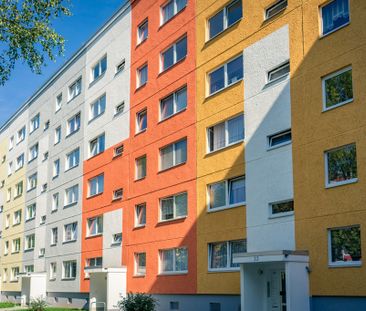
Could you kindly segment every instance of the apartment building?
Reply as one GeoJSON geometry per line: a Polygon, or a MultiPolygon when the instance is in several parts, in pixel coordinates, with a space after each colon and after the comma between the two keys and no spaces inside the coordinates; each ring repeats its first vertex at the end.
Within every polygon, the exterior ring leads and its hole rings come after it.
{"type": "Polygon", "coordinates": [[[363,177],[364,92],[362,86],[366,36],[364,26],[366,4],[359,0],[223,0],[215,1],[167,0],[136,0],[126,4],[43,86],[0,129],[1,296],[3,300],[30,302],[31,298],[44,294],[50,304],[112,310],[127,292],[147,292],[159,301],[158,310],[247,311],[287,310],[308,311],[360,310],[366,307],[365,272],[362,263],[364,213],[363,177]]]}

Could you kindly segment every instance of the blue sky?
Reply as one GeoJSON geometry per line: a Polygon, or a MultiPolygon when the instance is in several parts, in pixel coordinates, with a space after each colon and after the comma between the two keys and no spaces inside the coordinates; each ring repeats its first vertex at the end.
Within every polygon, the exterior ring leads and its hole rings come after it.
{"type": "Polygon", "coordinates": [[[118,8],[123,4],[124,0],[71,0],[71,10],[73,15],[70,17],[64,17],[54,23],[54,27],[65,39],[65,56],[57,58],[56,62],[48,61],[46,67],[44,67],[41,75],[37,75],[31,72],[26,64],[18,63],[10,79],[4,86],[0,86],[0,127],[16,110],[20,106],[74,53],[97,29],[107,21],[118,8]]]}

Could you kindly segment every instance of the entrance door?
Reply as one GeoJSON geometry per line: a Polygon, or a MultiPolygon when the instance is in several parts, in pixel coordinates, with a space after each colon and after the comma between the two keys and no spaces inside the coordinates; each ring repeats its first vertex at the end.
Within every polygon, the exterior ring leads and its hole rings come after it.
{"type": "Polygon", "coordinates": [[[267,284],[268,309],[268,311],[286,311],[286,276],[284,270],[271,270],[267,284]]]}

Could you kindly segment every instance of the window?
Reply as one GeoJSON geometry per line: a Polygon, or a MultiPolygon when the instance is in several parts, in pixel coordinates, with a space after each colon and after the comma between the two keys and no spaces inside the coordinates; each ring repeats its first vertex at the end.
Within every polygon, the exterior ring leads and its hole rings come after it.
{"type": "Polygon", "coordinates": [[[117,157],[122,155],[124,150],[124,145],[119,145],[121,146],[116,146],[118,147],[114,148],[114,157],[117,157]]]}
{"type": "Polygon", "coordinates": [[[265,18],[266,20],[269,19],[278,14],[286,8],[288,3],[287,2],[289,1],[285,0],[278,0],[278,1],[269,7],[265,10],[265,18]]]}
{"type": "Polygon", "coordinates": [[[69,101],[70,101],[81,93],[81,88],[82,86],[81,81],[82,83],[82,78],[80,77],[79,79],[75,81],[72,85],[69,86],[69,101]]]}
{"type": "Polygon", "coordinates": [[[269,204],[270,208],[270,217],[285,216],[289,215],[293,215],[294,207],[294,201],[292,200],[288,200],[284,201],[271,203],[269,204]]]}
{"type": "Polygon", "coordinates": [[[4,248],[4,255],[7,255],[9,251],[9,241],[5,241],[4,248]]]}
{"type": "Polygon", "coordinates": [[[73,222],[75,223],[72,223],[64,225],[64,237],[63,242],[67,242],[76,241],[77,239],[77,222],[73,222]]]}
{"type": "Polygon", "coordinates": [[[16,164],[16,171],[20,169],[24,166],[24,153],[23,153],[17,157],[16,164]]]}
{"type": "Polygon", "coordinates": [[[54,145],[58,144],[61,140],[61,126],[57,127],[55,130],[54,141],[54,145]]]}
{"type": "Polygon", "coordinates": [[[40,247],[38,256],[40,257],[44,257],[45,255],[45,248],[41,248],[40,247]]]}
{"type": "Polygon", "coordinates": [[[136,160],[136,180],[142,179],[146,177],[146,166],[147,162],[146,155],[145,155],[137,159],[136,160]]]}
{"type": "Polygon", "coordinates": [[[55,110],[56,112],[60,110],[62,106],[62,93],[61,93],[56,97],[55,110]]]}
{"type": "Polygon", "coordinates": [[[71,187],[66,189],[65,192],[65,206],[66,206],[77,203],[78,199],[78,185],[75,185],[71,187]]]}
{"type": "Polygon", "coordinates": [[[25,265],[24,268],[24,272],[26,273],[30,273],[34,272],[34,265],[25,265]]]}
{"type": "Polygon", "coordinates": [[[116,69],[116,74],[120,73],[125,67],[125,59],[124,59],[119,63],[117,64],[116,69]]]}
{"type": "Polygon", "coordinates": [[[57,263],[55,262],[51,262],[50,265],[50,270],[49,279],[52,280],[56,279],[57,271],[57,263]]]}
{"type": "Polygon", "coordinates": [[[188,271],[188,253],[187,248],[175,248],[173,249],[161,250],[159,251],[160,257],[160,273],[162,274],[167,273],[165,274],[174,273],[187,273],[188,271]]]}
{"type": "Polygon", "coordinates": [[[167,49],[161,53],[161,72],[169,68],[178,62],[186,57],[187,53],[187,38],[185,35],[183,38],[176,42],[171,46],[167,49]]]}
{"type": "Polygon", "coordinates": [[[87,236],[92,236],[99,235],[103,233],[103,218],[102,216],[98,216],[98,217],[89,218],[87,221],[87,236]]]}
{"type": "Polygon", "coordinates": [[[63,264],[63,271],[62,278],[65,279],[72,279],[76,278],[77,268],[77,261],[75,260],[71,260],[73,261],[64,261],[63,264]]]}
{"type": "Polygon", "coordinates": [[[179,302],[177,301],[170,301],[170,310],[180,310],[179,307],[179,302]]]}
{"type": "Polygon", "coordinates": [[[13,163],[11,160],[8,164],[8,175],[9,177],[12,173],[13,167],[13,163]]]}
{"type": "Polygon", "coordinates": [[[285,77],[287,77],[290,71],[290,64],[291,63],[287,62],[286,63],[279,66],[271,70],[267,73],[267,83],[271,83],[279,80],[285,77]]]}
{"type": "Polygon", "coordinates": [[[209,84],[209,93],[210,95],[215,93],[230,85],[239,81],[243,78],[243,59],[242,54],[236,58],[226,63],[208,74],[209,84]]]}
{"type": "Polygon", "coordinates": [[[136,114],[136,133],[138,133],[146,130],[147,126],[147,110],[145,109],[136,114]]]}
{"type": "Polygon", "coordinates": [[[90,179],[89,179],[88,183],[89,189],[89,197],[97,195],[104,192],[104,175],[102,174],[90,179]]]}
{"type": "Polygon", "coordinates": [[[2,278],[4,283],[7,282],[7,274],[8,276],[7,270],[8,272],[7,268],[4,268],[3,271],[2,278]]]}
{"type": "Polygon", "coordinates": [[[52,197],[52,207],[51,211],[56,211],[58,209],[59,205],[59,193],[54,193],[52,197]]]}
{"type": "Polygon", "coordinates": [[[44,131],[45,131],[49,128],[50,124],[50,120],[47,120],[44,124],[44,131]]]}
{"type": "Polygon", "coordinates": [[[136,253],[135,256],[135,275],[140,276],[144,276],[146,273],[146,253],[136,253]]]}
{"type": "Polygon", "coordinates": [[[80,129],[80,112],[67,121],[67,136],[68,136],[76,132],[80,129]]]}
{"type": "Polygon", "coordinates": [[[168,0],[161,8],[161,24],[163,24],[170,20],[173,17],[178,13],[185,8],[187,4],[187,0],[168,0]]]}
{"type": "Polygon", "coordinates": [[[288,144],[291,143],[292,137],[291,129],[288,130],[268,136],[268,146],[269,148],[273,148],[283,146],[288,144]]]}
{"type": "Polygon", "coordinates": [[[148,79],[148,65],[146,64],[144,65],[138,69],[137,70],[137,88],[138,88],[146,84],[148,79]]]}
{"type": "Polygon", "coordinates": [[[64,169],[68,170],[73,168],[79,165],[80,155],[80,148],[76,148],[78,149],[75,149],[66,155],[66,168],[64,169]]]}
{"type": "Polygon", "coordinates": [[[331,33],[341,28],[346,25],[350,23],[349,8],[349,0],[334,0],[322,7],[321,6],[322,28],[322,35],[326,35],[331,33]]]}
{"type": "Polygon", "coordinates": [[[112,235],[112,245],[120,245],[122,242],[122,233],[116,233],[112,235]]]}
{"type": "Polygon", "coordinates": [[[183,110],[187,107],[187,88],[186,86],[171,94],[160,101],[160,120],[163,120],[183,110]]]}
{"type": "Polygon", "coordinates": [[[34,132],[35,130],[39,128],[40,124],[40,114],[38,114],[32,118],[30,122],[30,133],[34,132]]]}
{"type": "Polygon", "coordinates": [[[244,138],[244,116],[240,115],[231,119],[208,128],[207,132],[208,138],[208,151],[211,152],[224,148],[238,142],[242,141],[244,138]]]}
{"type": "Polygon", "coordinates": [[[122,199],[123,195],[123,188],[120,188],[113,191],[113,200],[117,200],[122,199]]]}
{"type": "Polygon", "coordinates": [[[25,238],[25,250],[33,250],[35,246],[35,234],[30,234],[32,235],[27,235],[25,238]]]}
{"type": "MultiPolygon", "coordinates": [[[[97,257],[93,258],[90,258],[86,259],[85,267],[86,271],[87,269],[98,268],[102,267],[103,263],[102,257],[97,257]]],[[[89,273],[86,272],[85,274],[85,278],[89,278],[89,273]]]]}
{"type": "Polygon", "coordinates": [[[9,140],[9,150],[12,150],[14,146],[14,136],[11,136],[9,140]]]}
{"type": "Polygon", "coordinates": [[[11,268],[11,277],[10,281],[14,282],[18,282],[18,278],[20,270],[19,271],[19,267],[15,267],[11,268]]]}
{"type": "Polygon", "coordinates": [[[7,228],[9,228],[10,224],[10,215],[8,215],[10,214],[6,215],[5,226],[7,228]]]}
{"type": "Polygon", "coordinates": [[[105,151],[105,134],[102,134],[89,142],[90,157],[96,156],[98,154],[105,151]]]}
{"type": "Polygon", "coordinates": [[[326,186],[330,186],[349,183],[357,181],[357,169],[356,148],[356,144],[350,144],[342,147],[325,152],[326,170],[326,186]]]}
{"type": "Polygon", "coordinates": [[[115,108],[114,116],[116,116],[120,114],[124,111],[124,107],[125,105],[123,101],[122,103],[118,104],[115,108]]]}
{"type": "Polygon", "coordinates": [[[38,143],[34,144],[29,150],[29,158],[28,162],[30,162],[38,157],[38,143]]]}
{"type": "Polygon", "coordinates": [[[23,181],[20,182],[15,185],[15,193],[14,198],[20,197],[23,193],[23,181]]]}
{"type": "Polygon", "coordinates": [[[104,74],[107,68],[107,56],[105,56],[100,60],[99,60],[97,64],[92,68],[92,81],[96,80],[98,78],[104,74]]]}
{"type": "Polygon", "coordinates": [[[59,176],[60,170],[60,159],[58,159],[54,161],[53,166],[53,178],[55,178],[59,176]]]}
{"type": "Polygon", "coordinates": [[[40,219],[40,225],[41,225],[46,223],[46,215],[42,215],[40,219]]]}
{"type": "Polygon", "coordinates": [[[15,211],[13,215],[13,225],[17,225],[21,223],[21,210],[17,210],[19,211],[15,211]]]}
{"type": "Polygon", "coordinates": [[[209,246],[209,270],[222,270],[239,269],[239,264],[233,264],[233,255],[238,253],[242,253],[246,252],[246,240],[238,240],[236,241],[229,241],[214,243],[209,243],[208,248],[209,246]]]}
{"type": "Polygon", "coordinates": [[[168,197],[161,199],[160,200],[160,219],[161,221],[181,218],[187,216],[187,192],[168,197]]]}
{"type": "Polygon", "coordinates": [[[227,180],[212,184],[208,186],[208,190],[209,204],[208,209],[213,210],[235,206],[245,204],[246,197],[245,188],[245,176],[239,177],[227,180]]]}
{"type": "Polygon", "coordinates": [[[34,219],[36,214],[36,203],[35,203],[28,205],[26,209],[26,221],[28,221],[34,219]]]}
{"type": "Polygon", "coordinates": [[[91,121],[99,116],[105,112],[106,102],[106,94],[104,94],[91,104],[90,109],[90,121],[91,121]]]}
{"type": "Polygon", "coordinates": [[[233,25],[235,23],[242,18],[242,5],[241,0],[232,1],[232,2],[221,10],[208,20],[209,35],[209,39],[210,39],[216,36],[226,29],[233,25]]]}
{"type": "Polygon", "coordinates": [[[12,242],[12,253],[18,253],[20,250],[20,238],[16,238],[18,239],[14,239],[12,242]]]}
{"type": "Polygon", "coordinates": [[[24,125],[17,133],[17,144],[18,144],[24,140],[25,138],[26,131],[26,127],[24,125]]]}
{"type": "Polygon", "coordinates": [[[187,158],[187,141],[188,140],[184,139],[183,140],[173,143],[165,147],[160,149],[160,170],[164,170],[169,168],[186,162],[187,158]]]}
{"type": "Polygon", "coordinates": [[[7,193],[7,201],[8,203],[11,199],[11,195],[12,193],[11,188],[8,188],[7,193]]]}
{"type": "Polygon", "coordinates": [[[56,245],[58,242],[58,228],[56,227],[54,228],[52,228],[51,231],[51,245],[56,245]]]}
{"type": "Polygon", "coordinates": [[[323,110],[327,110],[333,108],[346,104],[353,101],[353,96],[352,73],[352,68],[348,67],[327,76],[322,79],[323,95],[323,110]]]}
{"type": "Polygon", "coordinates": [[[141,23],[138,27],[137,34],[137,44],[139,44],[146,40],[148,37],[148,21],[147,19],[141,23]]]}
{"type": "Polygon", "coordinates": [[[27,189],[28,191],[33,190],[37,187],[37,173],[36,173],[32,174],[32,175],[28,177],[28,182],[27,189]]]}
{"type": "Polygon", "coordinates": [[[334,228],[328,230],[328,239],[329,249],[328,253],[330,266],[360,265],[362,257],[361,254],[361,239],[360,226],[356,225],[342,228],[334,228]]]}
{"type": "Polygon", "coordinates": [[[144,226],[146,225],[146,203],[142,203],[135,206],[135,227],[144,226]]]}

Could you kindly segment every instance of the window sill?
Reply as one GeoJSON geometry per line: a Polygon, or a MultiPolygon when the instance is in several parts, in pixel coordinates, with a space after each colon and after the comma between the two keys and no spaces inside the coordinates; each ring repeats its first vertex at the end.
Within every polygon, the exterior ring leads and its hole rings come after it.
{"type": "Polygon", "coordinates": [[[329,107],[325,107],[323,102],[323,108],[322,112],[326,112],[334,109],[345,105],[353,102],[353,98],[346,101],[339,103],[329,107]]]}
{"type": "Polygon", "coordinates": [[[60,175],[56,175],[52,177],[52,180],[54,180],[58,178],[59,176],[60,175]]]}
{"type": "Polygon", "coordinates": [[[177,164],[168,168],[163,169],[158,171],[158,174],[163,173],[165,172],[184,165],[188,162],[183,162],[178,164],[177,164]]]}
{"type": "Polygon", "coordinates": [[[135,135],[135,137],[147,131],[147,128],[144,129],[139,131],[135,133],[134,137],[135,135]]]}
{"type": "Polygon", "coordinates": [[[331,183],[326,183],[326,184],[325,188],[328,189],[340,186],[356,183],[358,182],[358,178],[353,178],[355,179],[351,179],[344,181],[337,182],[331,183]]]}
{"type": "Polygon", "coordinates": [[[136,49],[142,45],[143,43],[147,41],[148,37],[147,35],[147,37],[142,40],[143,41],[137,42],[136,47],[136,49]]]}
{"type": "Polygon", "coordinates": [[[188,271],[174,271],[170,272],[161,272],[156,275],[158,276],[172,276],[187,275],[188,273],[188,271]]]}
{"type": "Polygon", "coordinates": [[[132,278],[145,278],[146,276],[146,274],[136,274],[132,276],[134,277],[132,278]]]}
{"type": "Polygon", "coordinates": [[[10,283],[18,283],[18,280],[11,280],[10,283]]]}
{"type": "Polygon", "coordinates": [[[71,202],[73,203],[69,203],[65,205],[64,204],[64,208],[68,208],[73,206],[77,204],[79,202],[71,202]]]}
{"type": "Polygon", "coordinates": [[[99,114],[95,116],[91,119],[88,121],[88,126],[90,124],[94,121],[98,119],[102,116],[104,115],[105,111],[105,110],[99,114]]]}
{"type": "Polygon", "coordinates": [[[362,265],[362,261],[356,261],[354,262],[344,262],[328,263],[328,268],[339,268],[356,267],[361,267],[362,265]]]}
{"type": "Polygon", "coordinates": [[[71,103],[72,101],[81,95],[81,91],[80,93],[71,98],[67,101],[67,104],[71,103]]]}
{"type": "Polygon", "coordinates": [[[86,199],[88,200],[102,195],[104,193],[102,192],[99,193],[87,196],[86,199]]]}
{"type": "Polygon", "coordinates": [[[207,40],[204,45],[204,47],[206,47],[214,42],[226,32],[230,31],[235,26],[240,23],[240,21],[244,18],[242,17],[236,21],[232,24],[215,35],[211,38],[207,39],[207,40]]]}
{"type": "Polygon", "coordinates": [[[31,217],[33,218],[29,218],[25,220],[25,222],[29,222],[35,220],[35,217],[31,217]]]}
{"type": "Polygon", "coordinates": [[[340,26],[325,34],[320,34],[319,38],[320,40],[332,34],[345,27],[349,25],[350,25],[350,21],[345,24],[340,26]]]}
{"type": "Polygon", "coordinates": [[[187,57],[187,53],[184,57],[168,67],[164,69],[158,73],[157,77],[159,77],[168,72],[175,67],[181,63],[184,62],[187,57]]]}
{"type": "Polygon", "coordinates": [[[85,239],[91,239],[103,236],[103,233],[97,233],[99,234],[90,235],[85,237],[85,239]]]}
{"type": "Polygon", "coordinates": [[[286,212],[275,214],[269,214],[271,215],[267,218],[272,219],[276,219],[284,217],[294,216],[294,211],[290,211],[292,212],[286,212]]]}
{"type": "Polygon", "coordinates": [[[240,79],[234,82],[229,85],[225,86],[221,89],[216,91],[211,94],[210,94],[205,97],[205,101],[211,99],[213,97],[214,97],[219,94],[225,90],[227,90],[233,87],[243,81],[243,78],[240,79]]]}
{"type": "Polygon", "coordinates": [[[28,193],[36,189],[36,187],[34,187],[32,188],[27,190],[27,194],[28,193]]]}
{"type": "Polygon", "coordinates": [[[159,220],[157,223],[157,225],[162,225],[181,221],[185,220],[188,216],[186,215],[184,216],[182,216],[171,219],[163,220],[159,220]]]}
{"type": "Polygon", "coordinates": [[[20,222],[18,223],[13,224],[13,227],[21,225],[20,224],[20,222]]]}
{"type": "Polygon", "coordinates": [[[21,252],[19,251],[15,251],[10,253],[12,254],[10,255],[18,254],[21,252]]]}
{"type": "Polygon", "coordinates": [[[114,202],[122,200],[122,196],[118,197],[114,197],[112,198],[112,202],[114,202]]]}
{"type": "Polygon", "coordinates": [[[239,267],[237,268],[228,268],[212,269],[208,269],[208,273],[212,274],[217,273],[235,273],[240,272],[240,268],[239,267]]]}
{"type": "Polygon", "coordinates": [[[133,230],[137,230],[142,229],[146,227],[146,224],[143,224],[139,225],[135,225],[133,229],[133,230]]]}
{"type": "Polygon", "coordinates": [[[160,29],[162,29],[165,25],[170,24],[168,23],[177,17],[177,16],[181,14],[181,12],[185,11],[187,5],[185,6],[178,12],[169,19],[164,22],[158,27],[158,31],[160,31],[160,29]]]}
{"type": "Polygon", "coordinates": [[[56,281],[56,278],[50,278],[49,281],[54,282],[52,281],[56,281]]]}
{"type": "Polygon", "coordinates": [[[172,118],[177,115],[186,111],[187,109],[187,107],[186,107],[182,109],[181,110],[174,113],[168,116],[163,119],[159,120],[157,124],[163,123],[164,122],[172,118]]]}
{"type": "Polygon", "coordinates": [[[51,214],[57,212],[58,210],[58,208],[54,209],[52,209],[51,212],[51,214]]]}
{"type": "Polygon", "coordinates": [[[286,74],[273,80],[269,81],[266,82],[263,89],[266,89],[278,84],[284,81],[288,80],[288,79],[290,75],[289,73],[286,74]]]}
{"type": "Polygon", "coordinates": [[[104,150],[102,151],[97,153],[97,154],[91,156],[86,160],[88,161],[96,157],[104,152],[104,150]]]}
{"type": "Polygon", "coordinates": [[[61,278],[62,281],[72,281],[76,280],[76,277],[71,277],[73,278],[61,278]]]}
{"type": "Polygon", "coordinates": [[[137,178],[133,181],[135,182],[138,182],[143,180],[147,178],[146,177],[146,176],[139,178],[137,178]]]}
{"type": "MultiPolygon", "coordinates": [[[[33,158],[29,160],[28,159],[28,164],[29,164],[36,160],[38,156],[37,156],[33,158]]],[[[8,175],[9,176],[12,174],[8,175]]]]}
{"type": "Polygon", "coordinates": [[[66,169],[64,172],[65,173],[79,166],[79,164],[76,165],[66,169]]]}
{"type": "Polygon", "coordinates": [[[147,82],[143,83],[145,84],[139,85],[140,86],[136,87],[135,92],[136,92],[143,88],[147,85],[147,82]]]}
{"type": "Polygon", "coordinates": [[[229,144],[223,147],[216,149],[212,151],[207,152],[205,156],[210,156],[214,154],[219,153],[219,152],[229,148],[240,144],[244,142],[244,138],[243,140],[240,140],[229,144]]]}
{"type": "Polygon", "coordinates": [[[68,241],[63,241],[62,244],[68,244],[73,243],[77,241],[76,239],[68,241]]]}
{"type": "Polygon", "coordinates": [[[30,248],[32,249],[24,249],[24,253],[33,252],[34,250],[34,248],[30,248]]]}
{"type": "Polygon", "coordinates": [[[21,194],[16,196],[15,195],[14,200],[15,200],[21,197],[23,195],[21,194]]]}
{"type": "Polygon", "coordinates": [[[116,243],[111,243],[111,247],[116,247],[121,246],[122,242],[114,242],[116,243]]]}
{"type": "Polygon", "coordinates": [[[207,213],[213,213],[222,211],[231,209],[239,207],[246,206],[246,202],[242,202],[242,203],[233,204],[228,206],[220,207],[212,209],[207,208],[207,213]]]}
{"type": "Polygon", "coordinates": [[[105,76],[106,71],[105,71],[97,77],[92,81],[90,82],[88,87],[89,89],[94,85],[105,76]]]}
{"type": "Polygon", "coordinates": [[[51,247],[57,246],[57,243],[54,243],[50,244],[50,248],[51,247]]]}
{"type": "Polygon", "coordinates": [[[54,146],[58,146],[56,145],[60,144],[61,140],[59,141],[54,143],[54,146]]]}
{"type": "Polygon", "coordinates": [[[285,142],[274,146],[268,147],[267,146],[267,151],[271,151],[285,146],[288,145],[292,144],[292,141],[287,141],[289,142],[285,142]]]}
{"type": "Polygon", "coordinates": [[[65,137],[66,140],[68,138],[79,132],[80,128],[80,126],[78,129],[73,131],[73,132],[68,133],[65,137]]]}

